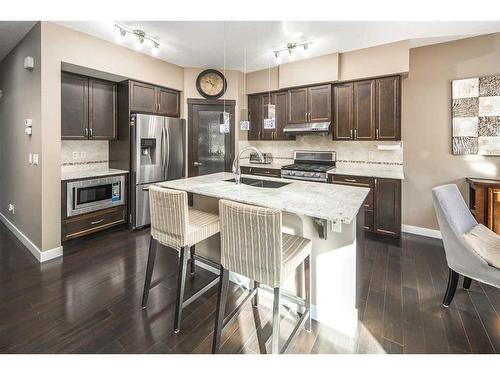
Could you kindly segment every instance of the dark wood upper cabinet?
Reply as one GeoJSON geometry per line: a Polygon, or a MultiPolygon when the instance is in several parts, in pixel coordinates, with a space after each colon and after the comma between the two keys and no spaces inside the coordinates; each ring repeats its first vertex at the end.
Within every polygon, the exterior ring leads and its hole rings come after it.
{"type": "Polygon", "coordinates": [[[401,119],[400,116],[401,99],[400,92],[400,76],[395,76],[393,77],[389,77],[376,79],[376,139],[383,140],[400,140],[401,119]]]}
{"type": "Polygon", "coordinates": [[[96,139],[102,139],[107,140],[112,139],[116,139],[117,131],[117,84],[113,82],[98,80],[89,78],[89,138],[96,139]]]}
{"type": "Polygon", "coordinates": [[[130,112],[137,112],[155,114],[172,117],[180,117],[180,94],[178,91],[140,82],[130,81],[130,112]]]}
{"type": "Polygon", "coordinates": [[[139,112],[156,113],[158,108],[157,103],[157,94],[155,86],[139,82],[131,81],[130,96],[130,110],[133,112],[139,112]]]}
{"type": "Polygon", "coordinates": [[[170,117],[180,117],[180,96],[178,91],[162,88],[158,88],[158,113],[170,117]]]}
{"type": "Polygon", "coordinates": [[[374,215],[374,232],[381,234],[395,236],[399,236],[401,229],[401,180],[374,178],[374,204],[375,208],[374,215]]]}
{"type": "Polygon", "coordinates": [[[61,76],[61,139],[96,139],[107,140],[116,139],[117,135],[117,85],[116,83],[63,72],[61,76]]]}
{"type": "Polygon", "coordinates": [[[285,136],[284,129],[287,123],[287,116],[288,96],[286,91],[281,92],[274,93],[274,102],[276,106],[276,126],[274,139],[279,140],[286,140],[295,139],[295,137],[289,137],[285,136]]]}
{"type": "Polygon", "coordinates": [[[308,122],[322,122],[331,121],[331,85],[329,84],[327,85],[317,86],[308,88],[308,122]]]}
{"type": "Polygon", "coordinates": [[[349,140],[353,139],[353,83],[343,83],[341,84],[334,85],[333,90],[333,103],[334,107],[333,128],[333,138],[336,140],[349,140]]]}
{"type": "Polygon", "coordinates": [[[308,122],[308,88],[300,88],[298,89],[294,89],[288,90],[288,118],[287,123],[292,124],[299,124],[308,122]]]}
{"type": "Polygon", "coordinates": [[[88,103],[89,105],[88,90],[89,82],[88,77],[62,72],[61,77],[61,138],[70,140],[73,139],[88,139],[88,103]]]}
{"type": "Polygon", "coordinates": [[[248,134],[248,140],[259,140],[261,135],[263,116],[262,99],[260,95],[248,96],[248,105],[250,128],[248,134]]]}
{"type": "Polygon", "coordinates": [[[263,140],[272,140],[274,137],[275,129],[264,129],[263,123],[263,119],[268,118],[268,109],[265,107],[269,104],[275,104],[275,98],[274,94],[263,94],[261,97],[262,113],[261,128],[261,132],[260,139],[263,140]]]}
{"type": "Polygon", "coordinates": [[[353,94],[354,92],[353,103],[354,110],[353,117],[354,138],[360,140],[370,140],[375,139],[375,86],[376,88],[375,80],[370,80],[366,81],[354,82],[353,87],[353,94]]]}

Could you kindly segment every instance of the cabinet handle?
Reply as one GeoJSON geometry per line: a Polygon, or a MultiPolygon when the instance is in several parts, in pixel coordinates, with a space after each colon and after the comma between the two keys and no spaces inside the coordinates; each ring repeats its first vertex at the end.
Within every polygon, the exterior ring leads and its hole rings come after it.
{"type": "Polygon", "coordinates": [[[90,136],[92,139],[93,135],[93,128],[90,128],[90,136]]]}
{"type": "Polygon", "coordinates": [[[345,181],[350,182],[357,182],[357,180],[355,179],[346,179],[348,178],[344,179],[345,181]]]}
{"type": "Polygon", "coordinates": [[[84,131],[84,136],[87,137],[88,137],[88,128],[85,128],[84,131]]]}
{"type": "Polygon", "coordinates": [[[158,112],[160,112],[161,107],[161,103],[158,103],[158,112]]]}
{"type": "Polygon", "coordinates": [[[261,137],[261,132],[259,129],[258,135],[258,139],[262,138],[261,137]]]}
{"type": "Polygon", "coordinates": [[[353,134],[353,129],[350,129],[350,138],[353,139],[354,139],[353,134]]]}
{"type": "Polygon", "coordinates": [[[377,127],[376,132],[376,139],[379,139],[379,130],[377,127]]]}
{"type": "Polygon", "coordinates": [[[91,222],[91,225],[95,225],[100,223],[104,221],[104,219],[102,219],[95,221],[91,222]]]}
{"type": "Polygon", "coordinates": [[[357,129],[354,129],[354,139],[357,139],[357,129]]]}

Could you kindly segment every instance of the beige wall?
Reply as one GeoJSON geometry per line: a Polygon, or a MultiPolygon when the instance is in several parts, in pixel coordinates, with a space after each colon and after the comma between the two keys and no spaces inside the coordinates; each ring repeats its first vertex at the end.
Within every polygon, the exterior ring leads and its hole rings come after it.
{"type": "Polygon", "coordinates": [[[248,73],[246,75],[246,93],[248,94],[264,92],[270,90],[279,90],[279,76],[278,67],[273,67],[270,69],[265,69],[248,73]]]}
{"type": "Polygon", "coordinates": [[[41,209],[42,225],[42,250],[52,249],[60,245],[60,155],[61,151],[60,130],[61,105],[60,80],[61,63],[65,62],[148,82],[176,89],[183,90],[183,68],[90,36],[49,22],[42,22],[41,38],[42,42],[42,124],[44,131],[42,135],[42,161],[41,165],[42,175],[41,189],[42,193],[41,209]]]}
{"type": "Polygon", "coordinates": [[[343,81],[369,77],[397,74],[406,74],[409,70],[409,41],[402,41],[353,51],[340,54],[339,80],[343,81]]]}
{"type": "Polygon", "coordinates": [[[406,179],[403,184],[403,224],[438,229],[432,204],[431,193],[432,187],[442,184],[457,183],[467,200],[468,194],[465,180],[465,176],[500,178],[500,157],[456,156],[451,154],[451,80],[465,78],[500,74],[500,33],[418,48],[410,49],[410,73],[408,78],[403,80],[402,99],[402,132],[404,143],[404,154],[406,179]]]}
{"type": "Polygon", "coordinates": [[[330,54],[283,64],[279,66],[279,88],[286,88],[296,86],[307,85],[316,83],[331,82],[338,80],[339,68],[339,54],[337,53],[330,54]]]}
{"type": "Polygon", "coordinates": [[[41,58],[41,30],[39,22],[10,53],[0,64],[0,88],[4,94],[0,101],[0,123],[1,127],[0,144],[0,212],[40,249],[42,243],[41,218],[41,166],[28,165],[28,153],[41,153],[42,128],[41,123],[41,58]],[[31,72],[23,68],[23,61],[26,56],[34,57],[36,68],[31,72]],[[33,121],[33,133],[31,137],[24,134],[24,120],[30,117],[33,121]],[[8,211],[9,202],[15,205],[15,214],[11,215],[8,211]]]}

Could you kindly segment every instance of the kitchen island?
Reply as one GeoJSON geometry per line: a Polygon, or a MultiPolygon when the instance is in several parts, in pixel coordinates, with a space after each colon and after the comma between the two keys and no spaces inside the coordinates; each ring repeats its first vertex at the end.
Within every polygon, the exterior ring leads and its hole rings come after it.
{"type": "MultiPolygon", "coordinates": [[[[357,302],[361,285],[361,264],[363,256],[364,236],[363,224],[364,212],[361,208],[370,189],[365,188],[265,177],[258,177],[262,181],[287,183],[280,187],[263,187],[232,183],[233,174],[224,172],[208,175],[163,182],[157,184],[167,188],[186,191],[193,194],[193,206],[198,209],[218,213],[218,200],[223,199],[281,210],[283,214],[283,228],[285,232],[309,238],[312,242],[312,318],[350,336],[354,335],[357,325],[357,302]]],[[[220,258],[219,242],[218,235],[196,246],[197,253],[212,259],[220,258]]],[[[283,287],[293,293],[302,293],[300,268],[295,275],[291,275],[283,287]]],[[[244,282],[241,277],[233,275],[233,280],[244,282]]],[[[242,178],[251,178],[255,180],[255,176],[242,175],[242,178]]]]}

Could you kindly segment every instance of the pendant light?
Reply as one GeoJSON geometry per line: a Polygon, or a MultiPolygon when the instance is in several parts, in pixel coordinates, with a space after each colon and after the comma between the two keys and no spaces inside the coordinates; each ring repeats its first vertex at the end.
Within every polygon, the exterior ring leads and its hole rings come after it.
{"type": "MultiPolygon", "coordinates": [[[[230,131],[230,115],[226,110],[226,92],[224,92],[223,97],[223,112],[221,113],[220,126],[220,133],[229,133],[230,131]]],[[[223,21],[223,74],[225,78],[226,76],[226,28],[225,21],[223,21]]]]}

